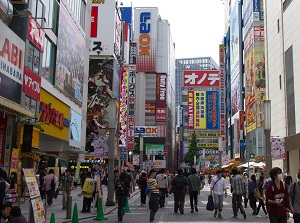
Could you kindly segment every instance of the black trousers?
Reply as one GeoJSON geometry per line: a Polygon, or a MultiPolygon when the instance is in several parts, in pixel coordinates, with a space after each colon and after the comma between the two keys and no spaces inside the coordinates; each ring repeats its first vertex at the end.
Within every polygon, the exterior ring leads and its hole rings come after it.
{"type": "Polygon", "coordinates": [[[165,206],[165,202],[166,192],[166,188],[159,188],[160,193],[159,204],[161,208],[165,206]]]}
{"type": "Polygon", "coordinates": [[[198,204],[198,191],[192,191],[190,194],[190,204],[192,211],[194,208],[194,203],[196,207],[198,204]]]}
{"type": "Polygon", "coordinates": [[[91,205],[92,199],[93,198],[88,198],[84,197],[83,199],[83,203],[82,212],[90,212],[91,205]]]}
{"type": "Polygon", "coordinates": [[[141,189],[140,191],[141,195],[140,194],[141,200],[141,204],[146,204],[146,200],[145,189],[141,189]]]}
{"type": "Polygon", "coordinates": [[[151,192],[149,204],[150,214],[150,222],[153,222],[155,218],[155,215],[156,213],[159,208],[159,202],[158,204],[159,194],[157,193],[153,193],[151,192]]]}
{"type": "Polygon", "coordinates": [[[180,213],[181,212],[185,211],[184,210],[185,197],[185,193],[174,193],[174,211],[177,212],[179,208],[180,213]]]}
{"type": "Polygon", "coordinates": [[[47,191],[46,190],[47,198],[47,202],[49,206],[53,203],[53,200],[55,189],[51,189],[47,191]]]}
{"type": "Polygon", "coordinates": [[[232,194],[232,205],[234,216],[238,216],[237,215],[238,210],[239,208],[242,214],[245,212],[242,204],[242,194],[232,194]]]}
{"type": "Polygon", "coordinates": [[[264,199],[259,199],[259,205],[258,205],[256,214],[257,216],[260,210],[260,208],[261,206],[264,212],[266,216],[267,214],[267,210],[266,212],[265,204],[263,200],[264,199]]]}

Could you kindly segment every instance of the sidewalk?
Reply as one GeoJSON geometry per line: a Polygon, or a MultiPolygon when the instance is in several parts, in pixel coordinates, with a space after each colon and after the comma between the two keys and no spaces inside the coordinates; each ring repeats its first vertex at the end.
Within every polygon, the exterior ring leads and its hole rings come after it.
{"type": "MultiPolygon", "coordinates": [[[[62,210],[62,193],[60,192],[57,199],[53,199],[53,203],[50,207],[46,207],[44,202],[44,207],[46,211],[46,221],[50,223],[51,214],[54,213],[55,217],[56,223],[71,222],[71,219],[66,219],[66,210],[62,210]]],[[[82,220],[95,217],[98,213],[81,213],[82,205],[83,201],[83,197],[77,194],[81,192],[81,188],[79,185],[76,189],[71,192],[72,200],[72,212],[73,210],[74,204],[77,203],[77,207],[79,215],[79,220],[82,220]]],[[[103,204],[105,215],[108,214],[117,208],[117,206],[105,206],[105,205],[107,198],[107,187],[103,185],[103,204]]],[[[29,203],[24,203],[23,198],[20,205],[20,207],[23,215],[28,219],[29,217],[29,203]]],[[[132,193],[130,198],[129,199],[129,205],[130,203],[130,199],[132,198],[137,194],[139,194],[139,191],[137,187],[136,190],[132,193]]],[[[14,206],[16,205],[15,203],[14,206]]]]}

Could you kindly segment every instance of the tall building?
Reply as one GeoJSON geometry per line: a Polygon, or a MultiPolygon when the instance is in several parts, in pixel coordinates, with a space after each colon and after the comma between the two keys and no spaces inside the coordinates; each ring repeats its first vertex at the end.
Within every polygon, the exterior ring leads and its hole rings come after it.
{"type": "MultiPolygon", "coordinates": [[[[176,59],[176,89],[182,89],[183,85],[183,70],[217,70],[218,66],[216,62],[210,57],[199,57],[197,58],[186,58],[176,59]]],[[[182,102],[182,94],[181,90],[177,90],[175,94],[176,100],[176,107],[178,107],[182,102]]]]}
{"type": "Polygon", "coordinates": [[[159,15],[158,8],[134,8],[134,26],[133,41],[137,43],[136,76],[135,134],[137,138],[142,133],[145,146],[151,159],[155,161],[152,165],[158,168],[166,167],[173,171],[175,167],[175,118],[175,47],[172,38],[169,24],[167,20],[162,20],[159,15]]]}
{"type": "Polygon", "coordinates": [[[267,99],[271,100],[271,134],[277,142],[278,146],[272,146],[272,150],[271,155],[273,159],[273,166],[284,166],[286,170],[291,170],[292,176],[296,175],[299,168],[300,160],[300,152],[299,148],[300,138],[300,123],[297,118],[300,114],[299,103],[300,91],[299,78],[300,72],[298,68],[298,60],[300,56],[297,47],[300,42],[300,35],[297,31],[300,27],[300,18],[295,13],[294,9],[300,7],[300,1],[278,0],[273,1],[264,1],[265,5],[265,26],[266,30],[265,34],[266,58],[266,73],[267,71],[266,87],[267,99]],[[284,149],[286,147],[286,153],[284,149]]]}

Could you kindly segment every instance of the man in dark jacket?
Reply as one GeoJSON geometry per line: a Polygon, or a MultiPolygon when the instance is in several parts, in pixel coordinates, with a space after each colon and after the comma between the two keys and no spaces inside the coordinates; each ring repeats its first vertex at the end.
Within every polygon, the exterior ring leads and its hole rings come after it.
{"type": "Polygon", "coordinates": [[[115,190],[117,198],[118,204],[118,220],[121,221],[123,220],[123,215],[125,214],[126,200],[130,195],[130,181],[128,177],[128,175],[124,170],[120,175],[118,180],[116,181],[115,186],[115,190]]]}
{"type": "Polygon", "coordinates": [[[188,179],[183,175],[183,171],[182,169],[178,169],[177,174],[178,172],[178,175],[174,177],[174,178],[171,183],[171,188],[170,186],[169,192],[173,192],[174,194],[174,203],[175,201],[174,208],[174,212],[177,213],[179,208],[180,213],[183,214],[184,214],[184,210],[185,196],[188,190],[188,179]]]}

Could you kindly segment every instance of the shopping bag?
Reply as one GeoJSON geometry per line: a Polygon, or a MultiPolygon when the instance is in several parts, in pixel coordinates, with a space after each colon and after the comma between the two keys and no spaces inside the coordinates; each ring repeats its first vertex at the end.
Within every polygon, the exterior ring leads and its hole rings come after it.
{"type": "Polygon", "coordinates": [[[57,188],[55,192],[53,197],[56,199],[57,199],[59,192],[59,188],[57,188]]]}
{"type": "Polygon", "coordinates": [[[214,209],[214,207],[213,196],[209,195],[208,197],[208,201],[206,206],[206,210],[213,211],[214,209]]]}

